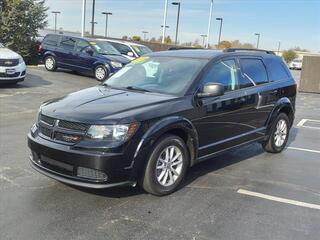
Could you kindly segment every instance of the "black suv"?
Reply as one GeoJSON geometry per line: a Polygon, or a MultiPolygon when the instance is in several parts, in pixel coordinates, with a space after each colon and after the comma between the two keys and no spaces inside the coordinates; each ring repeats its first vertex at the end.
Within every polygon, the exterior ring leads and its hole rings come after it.
{"type": "Polygon", "coordinates": [[[64,97],[51,100],[41,105],[37,121],[33,126],[28,136],[28,143],[32,153],[30,158],[32,167],[41,173],[64,183],[93,188],[104,188],[122,185],[134,185],[138,182],[146,191],[156,195],[169,194],[176,190],[184,178],[189,167],[235,147],[254,142],[260,142],[265,150],[272,153],[280,153],[287,143],[289,132],[294,120],[296,89],[296,84],[290,72],[282,60],[271,52],[255,51],[239,51],[232,49],[227,51],[207,50],[182,50],[153,53],[135,60],[120,70],[101,85],[70,94],[64,97]]]}

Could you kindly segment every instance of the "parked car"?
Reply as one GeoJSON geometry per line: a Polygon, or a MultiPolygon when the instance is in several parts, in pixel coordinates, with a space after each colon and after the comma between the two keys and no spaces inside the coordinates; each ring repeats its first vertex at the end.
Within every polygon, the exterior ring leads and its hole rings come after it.
{"type": "Polygon", "coordinates": [[[303,59],[295,59],[290,63],[289,64],[289,68],[295,70],[300,70],[302,69],[303,59]]]}
{"type": "Polygon", "coordinates": [[[48,71],[54,71],[59,67],[93,75],[99,81],[103,81],[116,72],[129,62],[129,60],[121,55],[114,47],[107,42],[93,39],[89,39],[73,37],[63,35],[49,34],[43,40],[39,48],[40,61],[43,62],[48,71]]]}
{"type": "Polygon", "coordinates": [[[278,153],[285,148],[293,121],[295,112],[296,84],[289,70],[280,58],[272,54],[257,51],[245,52],[238,51],[230,52],[214,50],[179,50],[153,53],[133,61],[124,67],[101,85],[76,92],[61,98],[50,100],[41,105],[37,121],[32,127],[28,137],[28,144],[32,153],[30,158],[32,167],[42,174],[65,183],[90,188],[104,188],[125,185],[134,185],[137,181],[147,192],[157,195],[170,194],[178,188],[185,177],[189,167],[236,147],[259,141],[267,152],[278,153]]]}
{"type": "Polygon", "coordinates": [[[128,58],[130,60],[140,57],[144,55],[152,52],[153,51],[146,46],[139,44],[131,42],[126,41],[114,40],[108,39],[105,41],[107,41],[114,47],[124,56],[128,58]]]}
{"type": "Polygon", "coordinates": [[[17,53],[7,48],[1,43],[0,44],[0,84],[5,83],[15,84],[18,82],[24,81],[26,73],[26,65],[22,57],[17,53]]]}

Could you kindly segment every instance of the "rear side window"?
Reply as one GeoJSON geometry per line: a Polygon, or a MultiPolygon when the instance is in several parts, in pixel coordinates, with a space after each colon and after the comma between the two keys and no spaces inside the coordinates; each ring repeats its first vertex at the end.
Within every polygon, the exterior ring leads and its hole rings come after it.
{"type": "Polygon", "coordinates": [[[287,79],[290,77],[287,72],[285,68],[280,60],[278,61],[270,60],[267,65],[268,73],[271,82],[272,81],[278,81],[287,79]]]}
{"type": "Polygon", "coordinates": [[[266,83],[268,82],[268,78],[267,73],[265,67],[263,63],[260,59],[240,59],[240,63],[242,71],[246,78],[250,79],[250,80],[255,82],[257,85],[266,83]]]}
{"type": "Polygon", "coordinates": [[[57,46],[60,38],[60,36],[56,35],[49,35],[44,39],[44,43],[51,46],[57,46]]]}
{"type": "Polygon", "coordinates": [[[132,50],[130,49],[131,48],[123,44],[113,42],[109,42],[112,46],[118,50],[121,54],[126,55],[130,52],[132,52],[132,50]]]}
{"type": "Polygon", "coordinates": [[[69,37],[63,37],[61,41],[60,45],[63,49],[71,51],[74,50],[75,42],[75,40],[69,37]]]}
{"type": "Polygon", "coordinates": [[[219,83],[223,85],[224,85],[225,91],[232,91],[237,89],[238,87],[238,75],[237,68],[235,60],[225,60],[218,63],[215,63],[203,78],[202,83],[204,85],[207,83],[219,83]]]}

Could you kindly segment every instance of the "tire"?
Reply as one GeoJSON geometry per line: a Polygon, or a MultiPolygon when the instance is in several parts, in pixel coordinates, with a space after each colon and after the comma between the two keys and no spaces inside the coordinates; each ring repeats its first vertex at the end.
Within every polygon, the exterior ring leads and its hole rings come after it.
{"type": "Polygon", "coordinates": [[[44,63],[46,70],[51,71],[55,71],[57,68],[56,61],[54,57],[52,56],[49,56],[45,57],[44,63]]]}
{"type": "Polygon", "coordinates": [[[177,190],[180,184],[183,180],[186,174],[187,170],[189,166],[189,156],[187,148],[185,143],[182,139],[177,136],[173,135],[165,135],[155,143],[147,163],[142,179],[141,183],[142,187],[145,191],[154,195],[160,196],[167,195],[177,190]],[[173,151],[173,154],[170,152],[173,151]],[[172,154],[170,157],[170,153],[172,154]]]}
{"type": "Polygon", "coordinates": [[[268,140],[262,144],[263,147],[266,152],[275,153],[280,153],[285,147],[287,143],[289,135],[290,126],[290,121],[288,117],[285,113],[280,113],[276,119],[275,120],[270,130],[270,134],[268,140]]]}
{"type": "Polygon", "coordinates": [[[94,71],[94,75],[96,80],[100,82],[101,82],[107,79],[109,75],[109,73],[106,67],[102,65],[100,65],[96,67],[94,71]]]}

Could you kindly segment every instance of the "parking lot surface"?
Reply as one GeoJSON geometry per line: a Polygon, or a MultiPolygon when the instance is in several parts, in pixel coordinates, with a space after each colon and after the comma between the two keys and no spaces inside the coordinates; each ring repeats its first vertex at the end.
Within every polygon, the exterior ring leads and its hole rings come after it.
{"type": "MultiPolygon", "coordinates": [[[[156,197],[145,193],[139,188],[126,187],[101,190],[90,190],[68,186],[43,176],[31,169],[28,162],[29,150],[27,146],[26,135],[35,120],[38,108],[43,101],[98,84],[94,79],[64,71],[51,73],[40,67],[28,68],[28,75],[25,81],[16,86],[0,86],[0,239],[128,239],[252,239],[319,239],[320,207],[320,95],[314,94],[299,93],[297,100],[297,109],[295,122],[290,137],[288,148],[280,154],[275,155],[264,152],[259,144],[253,144],[227,153],[195,166],[190,170],[184,187],[174,194],[163,197],[156,197]]],[[[299,80],[299,72],[294,72],[294,76],[299,80]]]]}

